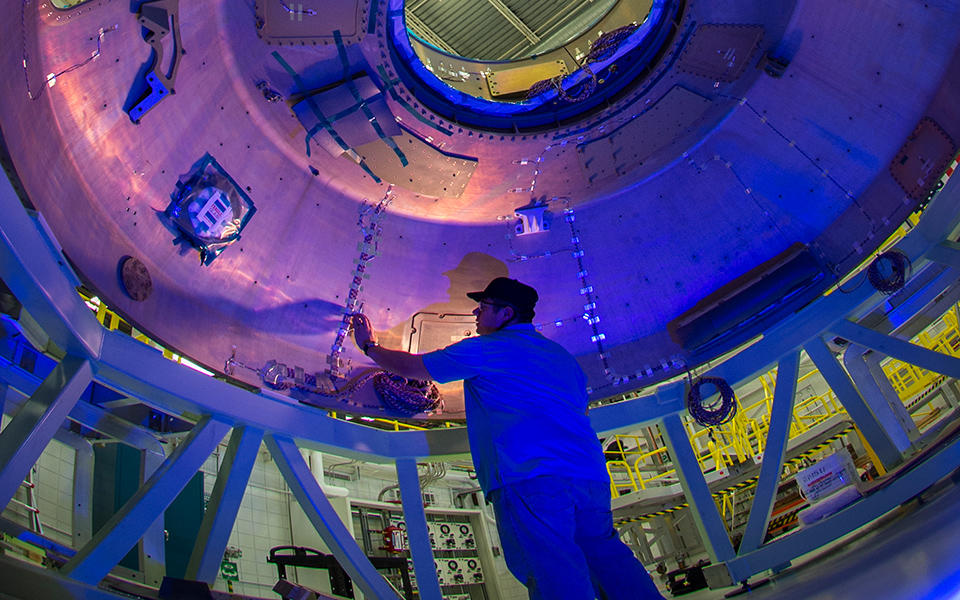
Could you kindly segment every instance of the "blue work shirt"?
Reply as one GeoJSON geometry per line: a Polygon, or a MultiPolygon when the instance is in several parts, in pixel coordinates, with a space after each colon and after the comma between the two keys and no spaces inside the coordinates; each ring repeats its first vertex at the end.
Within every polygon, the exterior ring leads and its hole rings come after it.
{"type": "Polygon", "coordinates": [[[465,339],[445,348],[423,355],[424,365],[434,380],[441,383],[463,380],[469,442],[479,484],[486,495],[498,487],[544,475],[609,482],[602,449],[586,414],[587,407],[586,378],[575,358],[561,346],[538,333],[531,323],[513,325],[489,334],[465,339]]]}

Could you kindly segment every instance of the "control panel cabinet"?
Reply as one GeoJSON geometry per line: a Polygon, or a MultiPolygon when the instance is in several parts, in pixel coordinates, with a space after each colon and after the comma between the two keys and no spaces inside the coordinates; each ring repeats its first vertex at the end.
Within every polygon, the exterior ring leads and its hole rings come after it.
{"type": "MultiPolygon", "coordinates": [[[[496,596],[489,593],[486,582],[483,554],[478,547],[475,528],[480,524],[480,514],[471,512],[427,511],[427,524],[438,580],[444,600],[490,600],[496,596]]],[[[406,532],[406,525],[402,512],[397,509],[355,505],[353,509],[355,529],[362,547],[372,555],[385,555],[406,557],[410,577],[415,591],[417,584],[406,532]]]]}
{"type": "Polygon", "coordinates": [[[474,527],[469,515],[441,514],[428,514],[428,529],[431,535],[431,541],[438,577],[445,600],[472,600],[476,598],[487,598],[484,582],[484,571],[475,538],[474,527]]]}

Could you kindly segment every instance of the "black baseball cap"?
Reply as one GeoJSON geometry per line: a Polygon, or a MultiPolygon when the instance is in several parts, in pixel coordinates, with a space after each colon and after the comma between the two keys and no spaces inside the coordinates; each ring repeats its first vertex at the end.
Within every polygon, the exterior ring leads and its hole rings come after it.
{"type": "Polygon", "coordinates": [[[498,301],[510,305],[516,309],[519,314],[532,314],[539,298],[538,294],[534,288],[516,280],[504,277],[499,277],[492,280],[483,291],[470,292],[466,294],[470,299],[478,302],[485,300],[498,301]]]}

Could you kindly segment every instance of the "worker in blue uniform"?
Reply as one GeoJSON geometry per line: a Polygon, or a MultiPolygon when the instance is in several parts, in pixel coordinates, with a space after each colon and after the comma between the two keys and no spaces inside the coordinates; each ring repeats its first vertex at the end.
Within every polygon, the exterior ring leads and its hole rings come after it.
{"type": "Polygon", "coordinates": [[[443,349],[420,355],[380,347],[368,317],[357,313],[352,321],[356,345],[380,367],[408,378],[446,382],[463,380],[468,436],[479,485],[494,509],[507,568],[527,587],[532,600],[641,600],[662,598],[653,581],[613,527],[609,483],[602,450],[587,416],[586,378],[572,354],[537,332],[532,323],[538,294],[532,287],[502,276],[491,281],[485,290],[466,294],[479,303],[474,312],[478,336],[466,338],[443,349]]]}

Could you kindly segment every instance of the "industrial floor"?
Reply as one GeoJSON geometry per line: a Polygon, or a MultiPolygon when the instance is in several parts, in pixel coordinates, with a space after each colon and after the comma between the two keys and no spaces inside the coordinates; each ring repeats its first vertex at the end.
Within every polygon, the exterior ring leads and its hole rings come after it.
{"type": "MultiPolygon", "coordinates": [[[[960,475],[956,471],[951,479],[946,479],[920,496],[871,524],[862,528],[830,545],[794,561],[791,567],[770,578],[770,583],[735,598],[758,600],[780,599],[829,600],[960,600],[960,563],[957,559],[957,551],[960,546],[960,475]]],[[[714,590],[702,590],[679,596],[687,600],[713,600],[722,598],[736,587],[714,590]]],[[[750,582],[759,581],[762,577],[754,577],[750,582]]]]}

